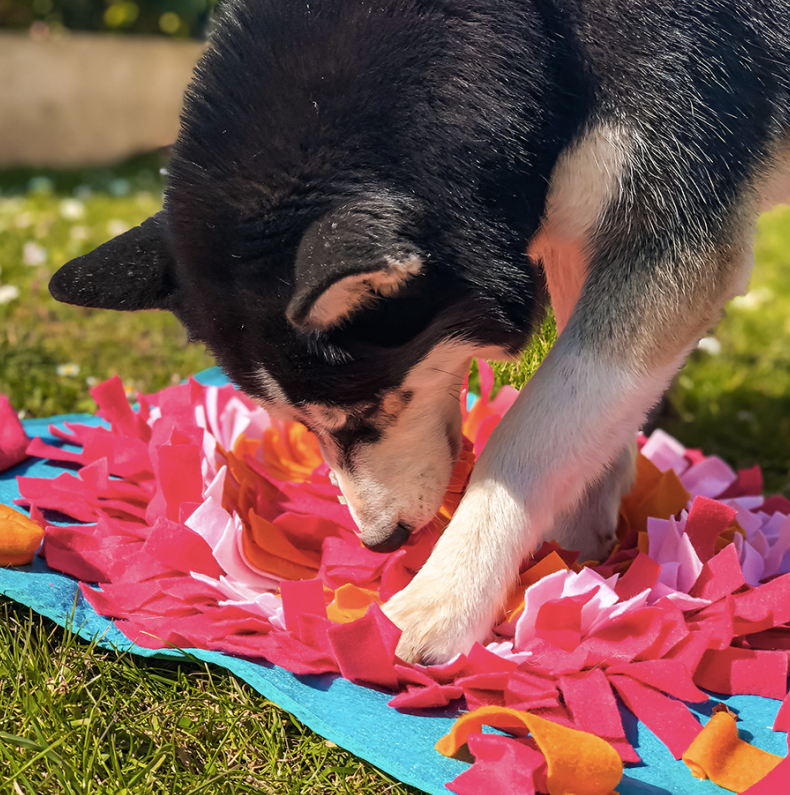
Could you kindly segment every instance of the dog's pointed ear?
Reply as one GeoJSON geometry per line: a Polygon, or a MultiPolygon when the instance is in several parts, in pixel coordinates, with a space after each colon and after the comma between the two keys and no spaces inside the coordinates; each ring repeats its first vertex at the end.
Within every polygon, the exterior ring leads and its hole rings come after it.
{"type": "Polygon", "coordinates": [[[378,299],[398,294],[423,268],[423,257],[415,246],[406,241],[403,234],[404,217],[403,208],[390,202],[369,201],[341,207],[326,215],[307,229],[298,248],[295,264],[295,288],[286,312],[287,318],[295,327],[307,332],[324,330],[341,325],[361,308],[378,299]]]}
{"type": "Polygon", "coordinates": [[[136,227],[102,245],[93,251],[62,266],[52,277],[49,284],[50,293],[58,301],[85,307],[131,311],[145,309],[171,309],[173,295],[176,289],[175,262],[168,249],[163,214],[159,212],[136,227]]]}

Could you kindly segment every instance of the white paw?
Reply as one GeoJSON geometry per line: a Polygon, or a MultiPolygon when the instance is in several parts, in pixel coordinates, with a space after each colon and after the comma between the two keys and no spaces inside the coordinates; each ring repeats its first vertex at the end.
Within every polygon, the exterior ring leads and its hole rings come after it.
{"type": "Polygon", "coordinates": [[[482,641],[492,628],[490,622],[484,619],[482,625],[475,609],[445,587],[438,586],[426,580],[419,581],[419,574],[412,583],[383,606],[383,612],[403,631],[396,651],[396,655],[407,662],[429,664],[444,663],[460,653],[467,653],[477,639],[482,641]]]}
{"type": "Polygon", "coordinates": [[[443,663],[460,653],[467,653],[476,641],[485,642],[500,615],[510,590],[516,582],[519,563],[523,557],[525,544],[531,549],[524,512],[511,498],[507,491],[490,483],[470,486],[454,517],[437,544],[429,559],[410,584],[383,607],[384,612],[403,632],[397,651],[398,656],[410,662],[443,663]]]}

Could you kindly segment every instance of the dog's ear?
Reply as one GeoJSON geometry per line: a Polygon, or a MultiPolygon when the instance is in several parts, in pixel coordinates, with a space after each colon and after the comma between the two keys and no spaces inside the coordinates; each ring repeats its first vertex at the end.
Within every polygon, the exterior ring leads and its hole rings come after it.
{"type": "Polygon", "coordinates": [[[49,284],[50,293],[58,301],[85,307],[131,311],[145,309],[171,309],[172,298],[176,288],[175,263],[167,247],[163,216],[160,212],[145,221],[140,225],[113,239],[87,254],[64,264],[52,277],[49,284]]]}
{"type": "Polygon", "coordinates": [[[320,331],[340,325],[358,310],[377,299],[394,295],[423,270],[423,258],[417,248],[405,240],[403,233],[404,215],[402,206],[380,200],[344,206],[326,215],[307,229],[298,248],[295,264],[295,289],[286,311],[289,322],[303,331],[320,331]]]}

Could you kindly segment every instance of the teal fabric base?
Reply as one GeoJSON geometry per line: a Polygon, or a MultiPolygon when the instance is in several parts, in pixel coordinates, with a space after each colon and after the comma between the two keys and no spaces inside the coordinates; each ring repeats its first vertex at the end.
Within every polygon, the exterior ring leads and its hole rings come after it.
{"type": "MultiPolygon", "coordinates": [[[[256,663],[211,651],[187,649],[188,655],[226,668],[322,736],[338,744],[401,781],[434,795],[450,792],[444,786],[469,766],[465,763],[443,757],[433,749],[437,740],[449,731],[454,719],[453,713],[413,715],[401,713],[387,705],[391,695],[362,687],[335,676],[297,676],[277,666],[256,663]]],[[[186,658],[180,650],[155,651],[134,645],[111,622],[99,616],[80,596],[75,580],[50,570],[38,556],[30,566],[0,569],[0,593],[90,640],[98,639],[99,646],[146,657],[186,658]]],[[[674,761],[664,745],[625,709],[621,710],[628,736],[643,760],[643,765],[628,768],[618,790],[623,795],[711,795],[725,792],[710,782],[693,779],[684,763],[674,761]]],[[[770,730],[781,702],[752,696],[714,697],[714,701],[701,707],[700,718],[704,724],[715,701],[722,700],[740,715],[740,737],[770,752],[784,756],[787,752],[786,735],[770,730]]],[[[18,495],[16,476],[54,477],[64,469],[39,460],[30,460],[13,469],[0,474],[0,502],[11,506],[18,495]]],[[[67,420],[99,425],[101,421],[91,415],[73,415],[24,422],[27,434],[40,436],[48,443],[57,443],[47,429],[50,423],[60,425],[67,420]]],[[[214,368],[197,376],[202,383],[220,385],[227,382],[218,369],[214,368]]]]}

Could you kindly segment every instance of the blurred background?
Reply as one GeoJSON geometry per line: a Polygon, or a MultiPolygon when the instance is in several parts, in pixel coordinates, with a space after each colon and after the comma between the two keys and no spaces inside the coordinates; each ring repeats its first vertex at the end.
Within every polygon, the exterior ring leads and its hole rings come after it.
{"type": "MultiPolygon", "coordinates": [[[[132,400],[139,391],[151,392],[214,363],[202,346],[188,345],[184,333],[172,316],[159,312],[127,314],[62,306],[50,299],[46,284],[57,266],[137,224],[160,208],[169,147],[176,138],[183,93],[210,31],[217,0],[0,0],[0,387],[24,417],[94,409],[88,390],[97,382],[119,373],[132,400]]],[[[748,294],[730,303],[725,320],[704,338],[651,421],[688,444],[722,456],[736,468],[762,464],[768,490],[790,494],[790,208],[781,208],[761,218],[756,243],[757,268],[748,294]]],[[[541,338],[518,367],[497,367],[499,382],[524,383],[553,339],[550,320],[541,338]]]]}
{"type": "Polygon", "coordinates": [[[176,134],[182,94],[201,51],[216,0],[0,0],[0,165],[46,165],[62,167],[109,163],[171,143],[176,134]]]}

